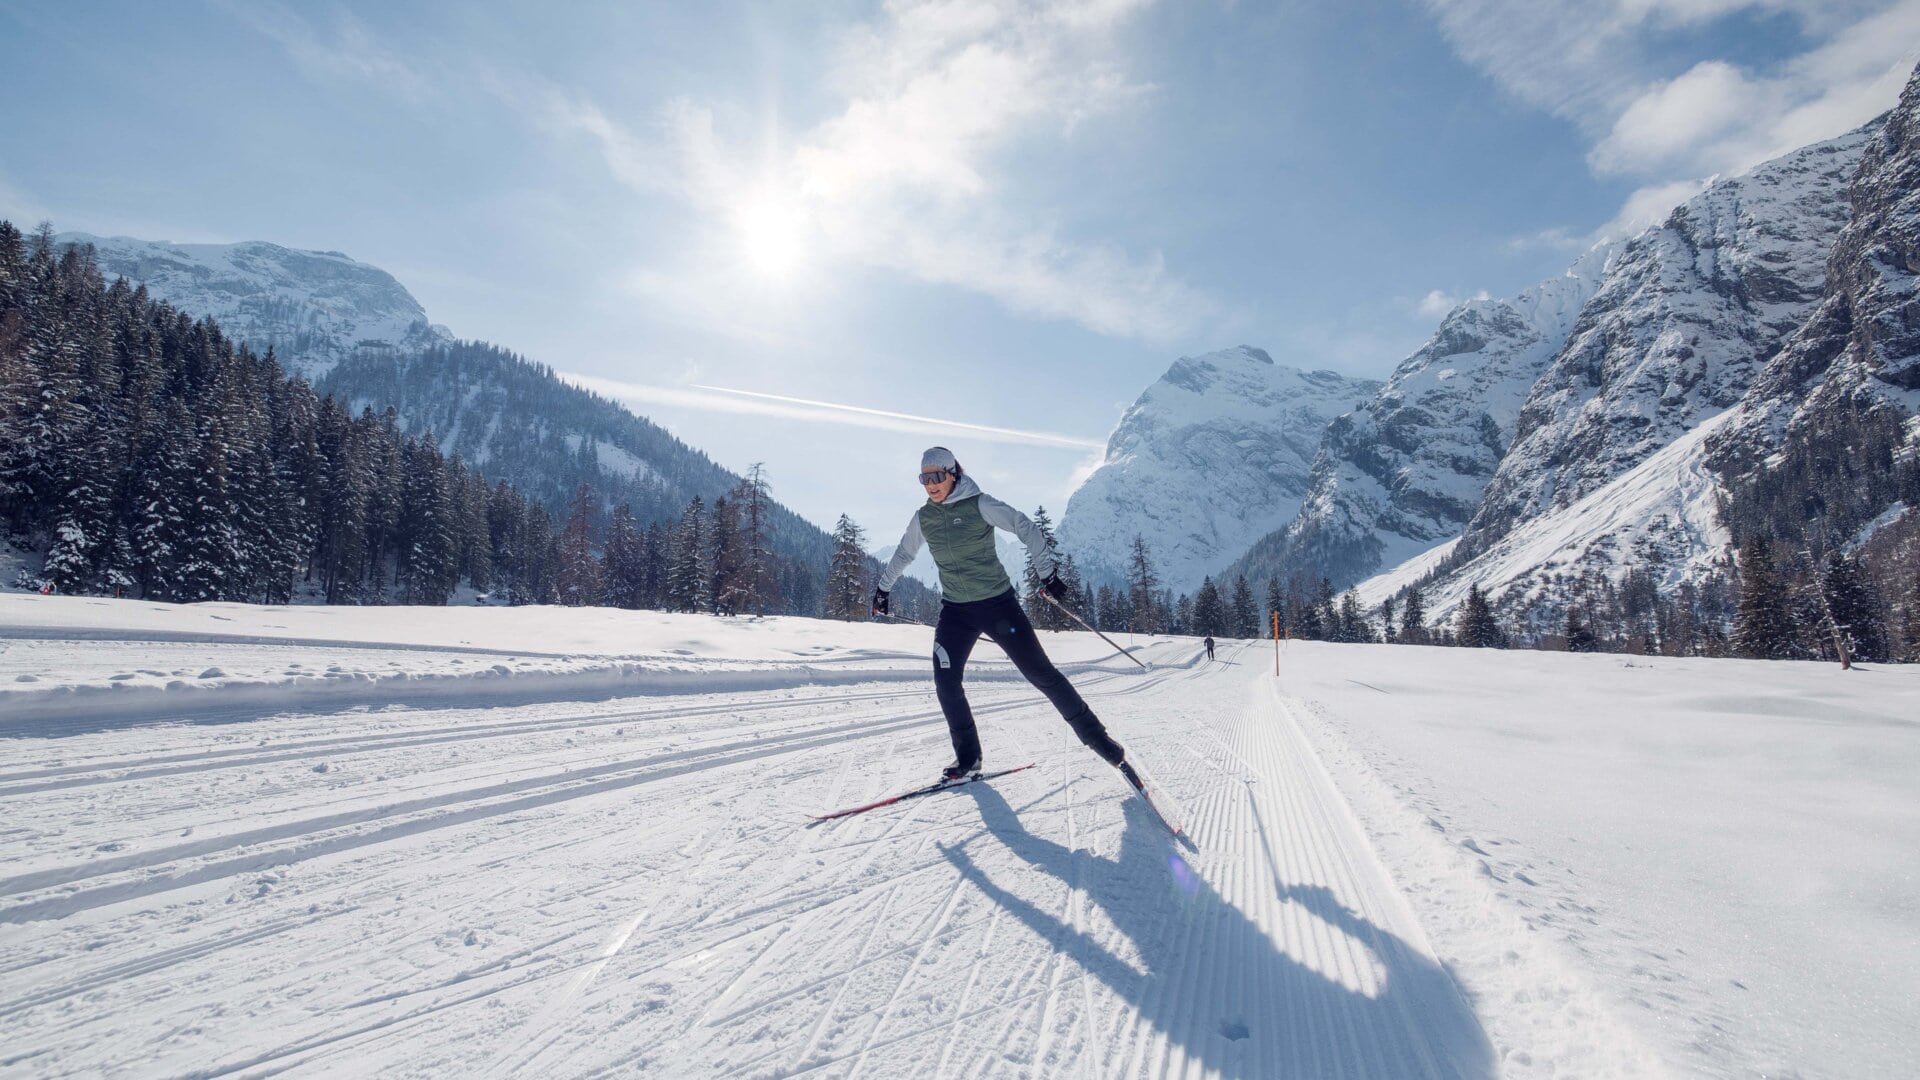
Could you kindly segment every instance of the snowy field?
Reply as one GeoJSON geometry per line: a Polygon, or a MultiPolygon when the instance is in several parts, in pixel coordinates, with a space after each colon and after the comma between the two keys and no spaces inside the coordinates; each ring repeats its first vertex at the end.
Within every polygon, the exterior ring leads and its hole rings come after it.
{"type": "Polygon", "coordinates": [[[990,766],[1038,765],[1006,778],[813,828],[804,817],[923,783],[949,756],[926,670],[927,628],[546,609],[327,609],[165,605],[0,594],[0,1075],[796,1076],[1912,1076],[1920,1059],[1920,671],[1292,643],[1275,677],[1271,646],[1228,644],[1211,664],[1188,639],[1138,639],[1144,673],[1088,635],[1048,635],[1048,646],[1185,817],[1191,842],[1174,841],[988,647],[971,682],[990,766]]]}

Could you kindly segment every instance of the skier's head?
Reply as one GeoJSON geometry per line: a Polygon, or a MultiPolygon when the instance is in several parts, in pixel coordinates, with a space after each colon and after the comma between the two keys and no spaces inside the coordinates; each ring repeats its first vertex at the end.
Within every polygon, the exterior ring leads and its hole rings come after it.
{"type": "Polygon", "coordinates": [[[943,447],[935,446],[929,448],[923,453],[920,466],[919,479],[930,501],[940,503],[950,496],[963,471],[951,451],[943,447]]]}

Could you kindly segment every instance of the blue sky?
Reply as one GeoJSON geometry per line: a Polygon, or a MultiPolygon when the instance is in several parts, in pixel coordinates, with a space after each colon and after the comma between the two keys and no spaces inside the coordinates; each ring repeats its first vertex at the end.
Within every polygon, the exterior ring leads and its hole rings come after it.
{"type": "Polygon", "coordinates": [[[1286,363],[1382,378],[1426,337],[1452,301],[1481,292],[1505,296],[1561,271],[1587,243],[1656,218],[1708,178],[1850,128],[1891,105],[1920,52],[1920,0],[1612,0],[1357,0],[1336,4],[1121,0],[850,3],[106,3],[53,5],[0,0],[0,213],[27,224],[181,241],[261,240],[344,252],[393,272],[456,335],[499,343],[620,397],[733,468],[765,460],[778,495],[820,523],[847,511],[888,544],[919,497],[911,477],[921,445],[950,444],[991,492],[1057,512],[1125,406],[1177,356],[1251,343],[1286,363]],[[971,428],[748,397],[728,389],[956,422],[971,428]]]}

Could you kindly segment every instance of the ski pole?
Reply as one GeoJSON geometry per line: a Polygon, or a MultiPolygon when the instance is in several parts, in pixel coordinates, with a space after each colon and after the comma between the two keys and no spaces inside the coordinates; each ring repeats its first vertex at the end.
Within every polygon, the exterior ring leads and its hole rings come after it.
{"type": "Polygon", "coordinates": [[[1082,618],[1051,595],[1043,590],[1040,594],[1084,628],[1094,633],[1119,652],[1146,670],[1150,670],[1145,664],[1106,635],[1090,625],[1082,618]]]}

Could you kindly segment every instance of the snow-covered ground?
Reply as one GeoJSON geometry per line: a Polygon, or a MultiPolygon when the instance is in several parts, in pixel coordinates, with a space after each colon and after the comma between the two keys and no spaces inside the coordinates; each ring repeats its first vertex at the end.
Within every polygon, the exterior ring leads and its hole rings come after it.
{"type": "Polygon", "coordinates": [[[804,816],[922,783],[949,756],[918,627],[551,610],[184,607],[5,595],[0,605],[0,1075],[865,1076],[1906,1076],[1920,1057],[1917,758],[1920,671],[1291,643],[1276,679],[1270,647],[1229,643],[1211,664],[1185,639],[1140,640],[1144,673],[1088,635],[1048,635],[1047,644],[1188,823],[1190,843],[1172,839],[988,647],[973,692],[990,764],[1033,770],[822,826],[804,816]],[[300,693],[334,666],[356,690],[300,693]]]}

